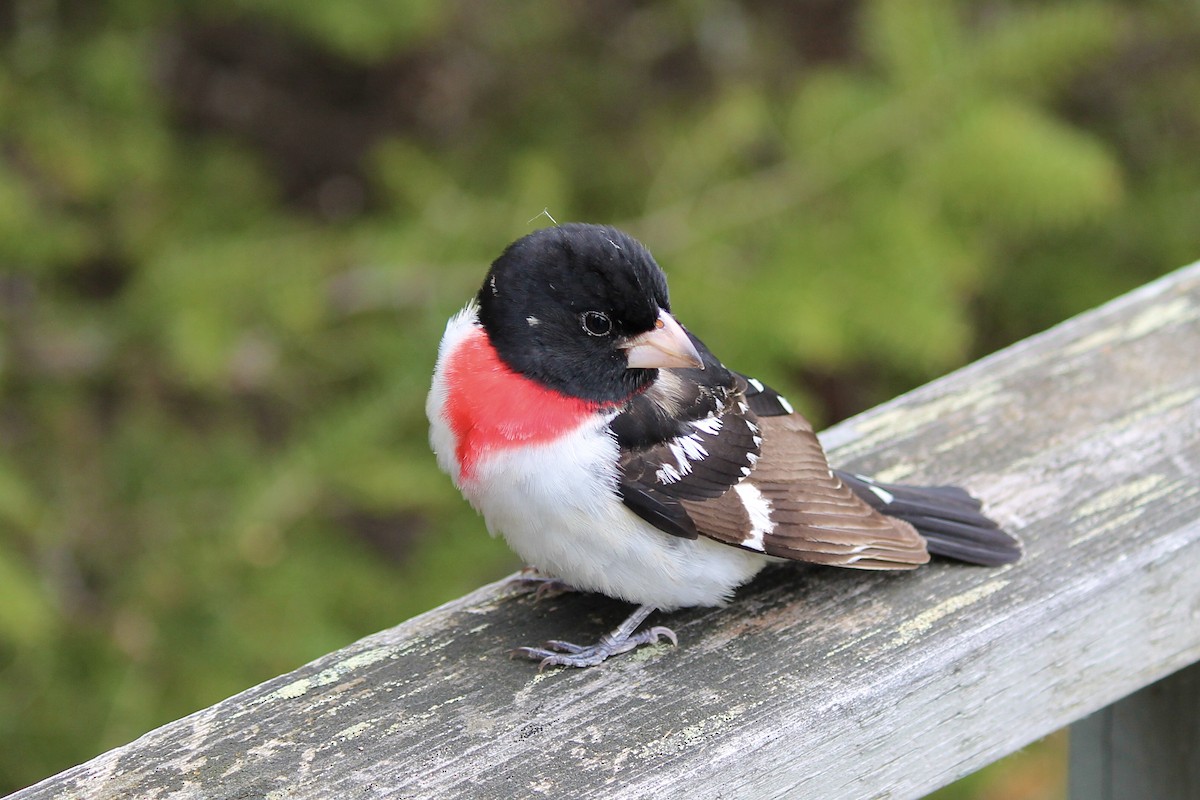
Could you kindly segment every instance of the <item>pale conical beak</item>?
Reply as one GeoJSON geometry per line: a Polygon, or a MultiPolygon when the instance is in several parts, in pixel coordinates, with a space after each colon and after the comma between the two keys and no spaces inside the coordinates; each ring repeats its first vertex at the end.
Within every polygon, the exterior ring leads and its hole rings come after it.
{"type": "Polygon", "coordinates": [[[668,312],[660,309],[654,328],[647,332],[627,339],[621,346],[626,352],[629,368],[704,368],[700,355],[684,330],[668,312]]]}

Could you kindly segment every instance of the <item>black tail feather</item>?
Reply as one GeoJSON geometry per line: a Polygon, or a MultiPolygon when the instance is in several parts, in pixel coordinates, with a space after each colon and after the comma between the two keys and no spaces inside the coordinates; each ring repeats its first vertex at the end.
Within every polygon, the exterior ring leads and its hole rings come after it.
{"type": "Polygon", "coordinates": [[[1019,541],[982,513],[982,504],[963,489],[951,486],[926,487],[881,483],[862,476],[838,471],[838,475],[856,495],[880,512],[910,522],[926,540],[931,554],[985,566],[997,566],[1018,561],[1022,553],[1019,541]]]}

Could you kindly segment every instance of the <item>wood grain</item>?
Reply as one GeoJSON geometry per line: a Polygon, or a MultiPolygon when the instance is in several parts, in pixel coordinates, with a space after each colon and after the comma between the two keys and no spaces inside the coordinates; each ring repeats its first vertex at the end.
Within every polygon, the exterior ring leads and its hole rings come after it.
{"type": "Polygon", "coordinates": [[[941,563],[908,574],[884,575],[785,565],[767,571],[726,608],[652,616],[679,632],[680,647],[655,646],[591,670],[538,673],[532,663],[508,660],[506,649],[553,636],[589,640],[614,625],[628,609],[601,597],[565,596],[537,601],[505,584],[492,585],[176,722],[17,794],[15,798],[317,798],[669,796],[914,799],[1200,659],[1200,263],[831,429],[823,435],[834,463],[895,481],[963,483],[987,501],[989,511],[1026,542],[1026,558],[1012,567],[989,569],[941,563]]]}

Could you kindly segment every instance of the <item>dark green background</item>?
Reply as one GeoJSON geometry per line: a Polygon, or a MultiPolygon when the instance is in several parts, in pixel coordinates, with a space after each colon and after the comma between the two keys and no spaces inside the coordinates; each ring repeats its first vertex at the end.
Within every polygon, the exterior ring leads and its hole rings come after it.
{"type": "MultiPolygon", "coordinates": [[[[553,217],[619,223],[642,237],[669,273],[676,313],[728,362],[786,390],[820,426],[866,407],[1200,257],[1200,14],[1195,3],[902,0],[563,2],[256,0],[0,0],[0,792],[15,789],[504,574],[517,565],[437,471],[425,441],[424,396],[443,321],[470,295],[502,245],[553,217]]],[[[946,797],[1034,798],[1062,796],[1061,739],[946,791],[946,797]]]]}

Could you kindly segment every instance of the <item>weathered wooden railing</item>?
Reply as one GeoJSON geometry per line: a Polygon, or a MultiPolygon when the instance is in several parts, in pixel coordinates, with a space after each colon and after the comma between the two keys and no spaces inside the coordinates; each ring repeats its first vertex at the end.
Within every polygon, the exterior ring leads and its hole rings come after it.
{"type": "Polygon", "coordinates": [[[497,583],[157,730],[15,795],[19,798],[127,798],[678,797],[913,798],[952,781],[1056,729],[1073,724],[1072,785],[1077,798],[1200,798],[1200,461],[1200,268],[1199,263],[829,430],[822,436],[837,463],[898,480],[963,482],[987,500],[990,511],[1026,542],[1025,560],[1003,570],[941,564],[907,575],[884,575],[791,566],[772,568],[725,609],[682,612],[664,619],[680,634],[680,647],[652,647],[591,670],[537,673],[532,663],[507,659],[506,649],[555,635],[588,638],[609,628],[625,610],[601,598],[568,595],[539,600],[497,583]]]}

